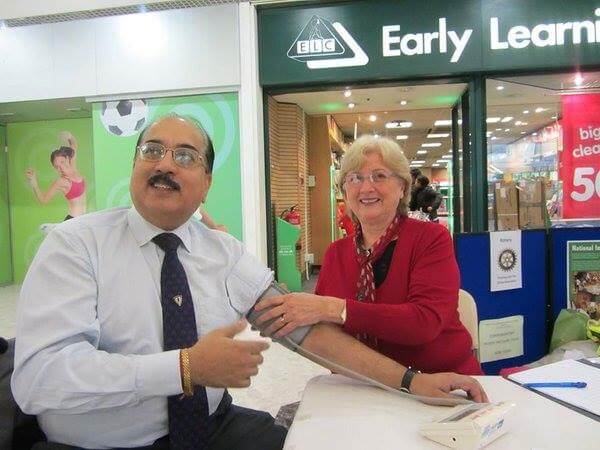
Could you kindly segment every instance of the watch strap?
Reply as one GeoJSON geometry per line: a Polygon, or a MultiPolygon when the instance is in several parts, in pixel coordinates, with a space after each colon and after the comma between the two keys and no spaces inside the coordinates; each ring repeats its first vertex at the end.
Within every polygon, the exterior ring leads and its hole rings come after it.
{"type": "Polygon", "coordinates": [[[418,372],[408,368],[404,374],[402,378],[401,385],[401,391],[408,393],[410,393],[410,386],[414,377],[418,372]]]}

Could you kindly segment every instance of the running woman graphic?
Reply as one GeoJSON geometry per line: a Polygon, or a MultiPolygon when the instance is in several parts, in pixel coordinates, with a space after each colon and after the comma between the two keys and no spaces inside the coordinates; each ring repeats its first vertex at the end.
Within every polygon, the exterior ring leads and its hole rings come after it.
{"type": "Polygon", "coordinates": [[[35,194],[38,201],[42,204],[47,204],[57,193],[61,192],[64,196],[68,205],[68,213],[64,220],[67,220],[86,213],[86,197],[85,193],[86,187],[84,176],[77,169],[76,163],[77,151],[77,142],[74,136],[68,131],[64,131],[59,134],[59,139],[62,145],[51,153],[50,157],[50,161],[59,176],[50,186],[46,192],[42,191],[39,186],[36,173],[32,168],[27,169],[26,176],[35,194]]]}

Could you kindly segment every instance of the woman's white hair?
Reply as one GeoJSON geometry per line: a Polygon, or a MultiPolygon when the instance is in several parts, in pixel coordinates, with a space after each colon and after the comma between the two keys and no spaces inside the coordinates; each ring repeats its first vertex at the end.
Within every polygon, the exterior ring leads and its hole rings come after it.
{"type": "Polygon", "coordinates": [[[350,172],[358,172],[366,160],[367,155],[375,153],[381,156],[383,164],[403,181],[404,193],[398,204],[397,210],[400,215],[407,215],[410,198],[411,179],[408,162],[400,146],[394,141],[388,138],[382,137],[376,137],[372,135],[363,135],[353,142],[344,154],[341,163],[341,169],[339,174],[338,185],[341,191],[345,194],[344,184],[345,178],[350,172]]]}

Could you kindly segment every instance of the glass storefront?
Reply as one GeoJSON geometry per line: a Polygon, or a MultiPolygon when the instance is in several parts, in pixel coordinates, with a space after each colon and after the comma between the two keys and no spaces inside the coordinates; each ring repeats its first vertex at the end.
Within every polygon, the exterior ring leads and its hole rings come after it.
{"type": "Polygon", "coordinates": [[[488,229],[493,230],[540,228],[551,226],[579,226],[584,222],[600,219],[600,98],[596,89],[600,82],[600,72],[586,72],[536,75],[487,80],[487,135],[488,229]]]}

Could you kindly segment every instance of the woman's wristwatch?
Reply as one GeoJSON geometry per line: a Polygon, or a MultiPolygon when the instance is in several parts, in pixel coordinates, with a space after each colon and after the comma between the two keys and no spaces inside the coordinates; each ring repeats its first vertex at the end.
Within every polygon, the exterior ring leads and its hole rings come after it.
{"type": "Polygon", "coordinates": [[[412,370],[409,366],[404,374],[401,383],[400,391],[407,393],[411,393],[410,388],[410,386],[415,375],[416,375],[421,372],[412,370]]]}

